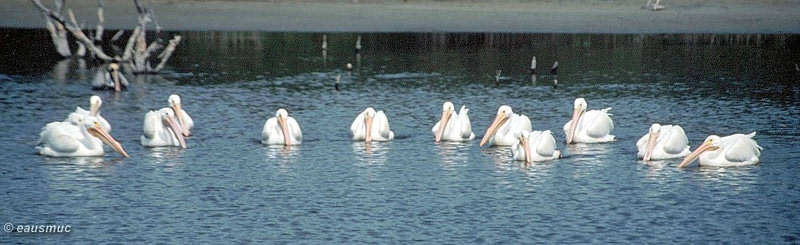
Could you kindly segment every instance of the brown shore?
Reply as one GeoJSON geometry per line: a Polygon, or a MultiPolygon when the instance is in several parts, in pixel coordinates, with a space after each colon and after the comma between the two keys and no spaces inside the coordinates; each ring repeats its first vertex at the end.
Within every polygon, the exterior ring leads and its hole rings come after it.
{"type": "MultiPolygon", "coordinates": [[[[153,0],[157,21],[164,30],[189,31],[265,31],[288,32],[501,32],[540,33],[800,33],[800,0],[784,1],[744,1],[736,0],[721,2],[694,0],[664,0],[660,2],[667,8],[661,11],[651,11],[640,8],[647,1],[610,0],[546,1],[542,0],[522,1],[507,0],[471,1],[458,0],[442,1],[419,0],[401,1],[364,0],[358,1],[317,1],[313,0],[285,1],[200,1],[179,0],[163,1],[153,0]]],[[[29,0],[0,0],[0,26],[14,28],[42,28],[44,24],[40,13],[29,0]]],[[[106,29],[131,29],[136,22],[136,12],[132,1],[105,1],[106,29]]],[[[97,20],[96,11],[97,0],[68,0],[67,5],[87,27],[93,27],[97,20]]],[[[44,4],[53,4],[48,0],[44,0],[44,4]]]]}

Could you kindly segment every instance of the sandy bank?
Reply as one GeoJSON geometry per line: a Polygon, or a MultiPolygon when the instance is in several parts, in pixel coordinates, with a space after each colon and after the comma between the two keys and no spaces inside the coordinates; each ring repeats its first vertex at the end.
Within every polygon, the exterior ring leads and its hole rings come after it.
{"type": "MultiPolygon", "coordinates": [[[[727,1],[723,3],[694,0],[663,0],[666,10],[655,12],[640,9],[645,1],[613,0],[584,0],[564,2],[535,0],[531,1],[509,1],[495,0],[490,3],[457,0],[449,1],[362,1],[316,1],[312,0],[292,1],[196,1],[175,0],[171,1],[154,1],[158,23],[167,30],[262,31],[319,32],[517,32],[540,33],[800,33],[800,1],[727,1]]],[[[0,0],[0,26],[19,28],[43,28],[42,16],[29,0],[0,0]]],[[[106,1],[106,29],[131,28],[137,19],[132,1],[106,1]]],[[[69,0],[68,5],[87,26],[93,26],[96,21],[96,0],[69,0]]]]}

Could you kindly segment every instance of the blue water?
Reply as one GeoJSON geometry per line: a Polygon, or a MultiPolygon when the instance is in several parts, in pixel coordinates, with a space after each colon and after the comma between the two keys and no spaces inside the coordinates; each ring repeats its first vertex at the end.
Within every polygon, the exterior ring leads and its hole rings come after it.
{"type": "Polygon", "coordinates": [[[260,33],[188,33],[163,75],[132,77],[130,90],[119,93],[90,90],[91,62],[83,69],[77,60],[60,61],[52,55],[26,51],[31,44],[49,48],[45,32],[38,30],[1,30],[22,37],[2,48],[3,57],[17,56],[20,60],[0,64],[0,138],[0,203],[0,224],[70,224],[70,234],[25,234],[0,232],[0,242],[137,243],[295,242],[312,243],[526,243],[543,242],[566,243],[768,243],[797,242],[800,237],[800,195],[798,186],[800,155],[800,76],[790,64],[798,59],[798,36],[758,36],[758,42],[735,42],[739,36],[617,35],[364,34],[365,48],[357,58],[352,49],[356,34],[328,34],[330,49],[323,60],[319,48],[320,34],[260,33]],[[508,147],[479,148],[478,142],[436,144],[430,131],[446,99],[469,107],[474,131],[480,139],[500,105],[509,104],[516,112],[530,116],[534,130],[552,130],[565,158],[526,167],[512,160],[508,147]],[[734,168],[675,168],[679,160],[647,163],[636,160],[635,142],[654,122],[683,125],[693,148],[709,135],[757,132],[756,140],[764,148],[760,165],[734,168]],[[87,107],[89,96],[95,94],[103,98],[102,114],[113,126],[112,134],[132,157],[124,158],[107,148],[106,156],[93,158],[53,158],[37,155],[34,148],[42,125],[63,119],[77,106],[87,107]],[[142,147],[139,142],[145,112],[167,106],[167,97],[174,92],[182,96],[183,107],[196,121],[187,149],[142,147]],[[562,126],[570,117],[574,98],[585,97],[591,110],[611,107],[618,141],[606,144],[564,146],[562,126]],[[386,112],[397,138],[391,142],[355,143],[349,139],[349,123],[367,105],[386,112]],[[259,144],[262,125],[279,108],[286,108],[299,122],[304,133],[303,145],[287,149],[259,144]],[[540,67],[535,85],[526,70],[535,54],[540,67]],[[547,68],[556,59],[560,64],[557,88],[547,68]],[[342,91],[333,90],[335,76],[342,74],[342,91]],[[357,67],[351,75],[343,69],[348,61],[357,67]],[[495,70],[502,69],[505,79],[495,82],[495,70]]]}

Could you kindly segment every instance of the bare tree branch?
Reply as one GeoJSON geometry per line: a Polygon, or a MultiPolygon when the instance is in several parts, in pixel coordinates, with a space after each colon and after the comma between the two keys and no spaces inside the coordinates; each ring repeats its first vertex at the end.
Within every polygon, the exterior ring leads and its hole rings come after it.
{"type": "Polygon", "coordinates": [[[112,36],[111,40],[112,42],[116,42],[122,35],[124,32],[124,30],[119,30],[112,36]]]}
{"type": "Polygon", "coordinates": [[[97,8],[98,22],[96,28],[95,37],[94,39],[98,41],[102,41],[102,37],[104,30],[104,29],[103,25],[105,21],[104,18],[103,9],[104,5],[102,1],[103,0],[98,0],[98,10],[97,8]]]}
{"type": "Polygon", "coordinates": [[[182,37],[180,35],[176,35],[172,40],[170,40],[168,45],[167,46],[158,57],[159,58],[161,59],[160,63],[153,70],[154,72],[158,72],[163,68],[165,64],[169,59],[176,48],[176,47],[180,42],[182,37]]]}

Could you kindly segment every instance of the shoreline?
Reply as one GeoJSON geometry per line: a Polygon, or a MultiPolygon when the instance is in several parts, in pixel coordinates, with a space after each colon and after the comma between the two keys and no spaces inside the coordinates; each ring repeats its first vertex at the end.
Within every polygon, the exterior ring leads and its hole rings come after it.
{"type": "MultiPolygon", "coordinates": [[[[728,34],[796,34],[800,32],[800,1],[756,2],[733,1],[724,3],[707,3],[696,0],[664,0],[660,3],[666,6],[666,10],[654,11],[640,9],[646,1],[619,0],[615,1],[581,0],[564,3],[536,0],[525,2],[494,0],[484,3],[456,0],[447,2],[422,0],[406,2],[400,1],[346,1],[324,2],[311,0],[258,2],[254,1],[203,1],[173,0],[153,3],[158,23],[165,31],[257,31],[280,32],[482,32],[505,33],[562,33],[675,34],[713,33],[728,34]]],[[[29,0],[7,0],[0,3],[0,26],[7,28],[44,28],[44,22],[38,9],[29,0]]],[[[105,1],[105,29],[131,29],[136,23],[136,12],[133,3],[105,1]]],[[[97,22],[96,0],[67,0],[67,7],[73,9],[78,20],[91,30],[97,22]]],[[[43,1],[48,7],[53,5],[48,1],[43,1]]]]}

